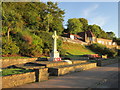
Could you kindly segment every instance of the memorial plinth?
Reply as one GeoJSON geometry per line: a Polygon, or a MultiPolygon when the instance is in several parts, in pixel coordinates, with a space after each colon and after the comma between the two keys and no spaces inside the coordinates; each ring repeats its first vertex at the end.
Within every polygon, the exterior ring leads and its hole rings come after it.
{"type": "Polygon", "coordinates": [[[53,49],[51,53],[50,52],[50,57],[49,61],[61,61],[61,59],[58,51],[57,50],[57,39],[58,37],[55,30],[54,33],[52,36],[52,37],[54,40],[53,45],[53,49]]]}

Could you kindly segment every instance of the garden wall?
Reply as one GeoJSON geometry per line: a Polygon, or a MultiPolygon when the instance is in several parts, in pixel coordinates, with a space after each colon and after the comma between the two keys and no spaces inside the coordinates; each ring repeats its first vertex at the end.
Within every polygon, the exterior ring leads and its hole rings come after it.
{"type": "Polygon", "coordinates": [[[2,60],[2,68],[3,68],[13,65],[19,64],[23,64],[28,62],[32,62],[38,59],[39,58],[22,58],[24,59],[0,59],[1,60],[2,60]]]}
{"type": "Polygon", "coordinates": [[[88,60],[90,58],[86,57],[70,57],[71,60],[88,60]]]}
{"type": "Polygon", "coordinates": [[[35,72],[27,72],[29,73],[18,74],[7,76],[3,76],[2,79],[2,88],[9,88],[14,87],[28,83],[35,82],[36,78],[35,77],[35,72]]]}
{"type": "Polygon", "coordinates": [[[111,59],[107,60],[98,60],[97,62],[97,66],[103,66],[116,63],[118,62],[118,59],[111,59]]]}
{"type": "Polygon", "coordinates": [[[39,69],[35,69],[35,71],[34,72],[30,72],[21,74],[17,74],[13,75],[5,76],[2,77],[2,88],[9,88],[18,86],[33,82],[39,82],[43,81],[48,80],[48,76],[49,76],[48,72],[48,68],[41,68],[39,69]]]}
{"type": "Polygon", "coordinates": [[[36,74],[35,72],[36,80],[36,82],[40,82],[43,81],[48,80],[49,75],[48,72],[48,68],[44,68],[40,69],[35,69],[36,74]]]}

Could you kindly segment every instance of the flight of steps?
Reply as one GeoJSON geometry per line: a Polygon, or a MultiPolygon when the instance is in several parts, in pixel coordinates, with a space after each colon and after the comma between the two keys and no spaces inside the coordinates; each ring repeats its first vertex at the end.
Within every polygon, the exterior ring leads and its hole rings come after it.
{"type": "Polygon", "coordinates": [[[81,71],[96,67],[96,65],[98,64],[89,62],[86,60],[69,60],[73,63],[71,65],[70,63],[63,61],[65,60],[61,61],[56,61],[58,62],[52,61],[36,61],[27,63],[23,65],[24,64],[20,65],[16,65],[16,67],[27,69],[39,69],[48,68],[49,77],[50,76],[57,76],[64,75],[71,72],[81,71]]]}
{"type": "Polygon", "coordinates": [[[70,64],[64,61],[53,62],[49,61],[36,61],[33,63],[37,63],[42,65],[48,68],[49,75],[52,76],[57,76],[64,75],[68,73],[77,71],[81,71],[96,67],[96,63],[92,63],[88,62],[85,60],[69,60],[72,61],[72,64],[70,64]]]}

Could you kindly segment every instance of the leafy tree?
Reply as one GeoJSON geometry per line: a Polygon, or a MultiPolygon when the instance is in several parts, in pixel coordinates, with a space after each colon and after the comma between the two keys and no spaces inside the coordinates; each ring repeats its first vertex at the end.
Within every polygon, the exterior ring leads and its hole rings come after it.
{"type": "Polygon", "coordinates": [[[95,25],[88,25],[88,30],[92,31],[93,33],[93,35],[94,33],[96,37],[100,37],[100,34],[102,30],[100,26],[93,24],[95,25]]]}
{"type": "MultiPolygon", "coordinates": [[[[63,23],[62,25],[64,15],[64,11],[59,8],[57,3],[49,2],[45,3],[41,2],[3,2],[2,5],[2,33],[3,37],[7,38],[7,41],[11,43],[11,41],[13,46],[12,46],[9,44],[5,43],[7,46],[8,47],[16,48],[19,47],[19,54],[29,56],[36,56],[42,54],[45,50],[46,52],[49,51],[44,49],[49,49],[50,52],[50,48],[53,45],[50,45],[51,41],[49,40],[48,39],[45,43],[46,37],[42,37],[42,39],[38,34],[37,36],[35,32],[42,32],[40,31],[46,32],[45,36],[49,35],[48,36],[48,37],[50,36],[49,33],[52,33],[55,29],[59,35],[60,34],[61,34],[64,28],[63,27],[63,23]]],[[[3,51],[7,49],[5,48],[3,48],[3,51]]],[[[12,50],[10,53],[12,54],[12,50]]]]}
{"type": "Polygon", "coordinates": [[[79,18],[79,19],[82,24],[82,29],[83,31],[87,31],[88,24],[88,20],[84,18],[79,18]]]}
{"type": "Polygon", "coordinates": [[[68,26],[67,30],[69,31],[66,31],[70,33],[74,33],[74,34],[82,31],[82,23],[78,20],[80,19],[74,18],[68,20],[68,25],[66,26],[68,26]]]}
{"type": "Polygon", "coordinates": [[[113,41],[117,43],[119,46],[120,44],[120,38],[113,38],[113,41]]]}
{"type": "Polygon", "coordinates": [[[114,32],[110,31],[112,32],[105,32],[108,34],[108,38],[111,39],[115,38],[115,36],[114,32]]]}
{"type": "Polygon", "coordinates": [[[47,2],[48,8],[48,13],[49,13],[53,16],[52,20],[53,24],[52,22],[49,26],[49,31],[52,32],[56,30],[58,33],[58,35],[61,34],[64,29],[63,26],[63,22],[62,24],[63,20],[63,16],[64,17],[63,15],[66,13],[64,11],[57,7],[59,6],[57,6],[58,4],[59,3],[47,2]]]}

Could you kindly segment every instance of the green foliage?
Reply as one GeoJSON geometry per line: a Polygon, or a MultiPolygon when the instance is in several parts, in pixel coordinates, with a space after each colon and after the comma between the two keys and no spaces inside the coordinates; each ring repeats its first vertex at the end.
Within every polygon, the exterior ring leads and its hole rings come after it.
{"type": "Polygon", "coordinates": [[[17,43],[17,47],[18,45],[20,49],[20,52],[18,52],[22,55],[27,56],[37,56],[42,54],[42,46],[43,48],[42,39],[41,41],[40,37],[36,36],[35,34],[31,33],[28,31],[21,31],[23,32],[18,32],[14,35],[15,34],[11,35],[14,37],[12,37],[14,41],[18,42],[17,43]]]}
{"type": "Polygon", "coordinates": [[[67,24],[68,28],[67,29],[69,33],[73,33],[74,34],[82,31],[82,23],[78,20],[80,19],[74,18],[68,20],[68,26],[67,24]]]}
{"type": "Polygon", "coordinates": [[[110,31],[112,32],[105,32],[108,34],[108,38],[111,39],[115,38],[115,36],[114,32],[110,31]]]}
{"type": "Polygon", "coordinates": [[[120,44],[120,38],[113,38],[113,41],[117,43],[119,46],[120,44]]]}
{"type": "Polygon", "coordinates": [[[103,30],[102,30],[100,26],[93,24],[95,25],[88,25],[88,30],[92,31],[94,35],[98,38],[102,38],[109,39],[108,36],[108,34],[103,30]]]}
{"type": "MultiPolygon", "coordinates": [[[[43,48],[42,46],[44,54],[46,54],[50,53],[50,52],[52,49],[53,44],[53,40],[52,35],[54,33],[50,33],[43,31],[39,31],[41,32],[34,32],[35,34],[41,38],[43,43],[43,48]]],[[[62,42],[59,38],[57,41],[58,50],[61,49],[62,42]]]]}
{"type": "Polygon", "coordinates": [[[62,24],[63,20],[64,11],[59,8],[57,3],[49,2],[45,3],[41,2],[3,2],[2,5],[2,26],[2,33],[3,37],[6,37],[6,40],[10,37],[10,42],[8,43],[5,41],[3,41],[3,54],[12,54],[16,53],[17,55],[18,51],[19,51],[19,54],[26,56],[36,56],[40,55],[44,53],[49,53],[52,48],[52,37],[51,37],[53,31],[57,30],[57,34],[61,34],[64,29],[62,24]],[[34,32],[40,32],[39,34],[37,33],[37,34],[34,32]],[[46,33],[41,33],[42,31],[46,33]],[[49,34],[50,32],[51,34],[49,34]],[[18,49],[19,47],[19,50],[18,49]],[[16,50],[13,50],[14,49],[16,50]]]}
{"type": "Polygon", "coordinates": [[[5,55],[13,55],[11,54],[15,55],[13,54],[18,54],[19,50],[19,48],[20,47],[16,46],[16,42],[14,42],[11,40],[8,42],[6,37],[3,37],[2,40],[2,54],[5,55]]]}
{"type": "Polygon", "coordinates": [[[82,24],[82,29],[83,31],[87,31],[88,24],[88,20],[84,18],[79,18],[79,20],[82,24]]]}
{"type": "Polygon", "coordinates": [[[91,50],[96,51],[94,52],[98,51],[96,52],[102,55],[108,55],[108,57],[113,57],[117,55],[117,51],[113,50],[115,49],[110,49],[105,46],[101,44],[95,43],[97,44],[92,44],[89,46],[91,50]]]}

